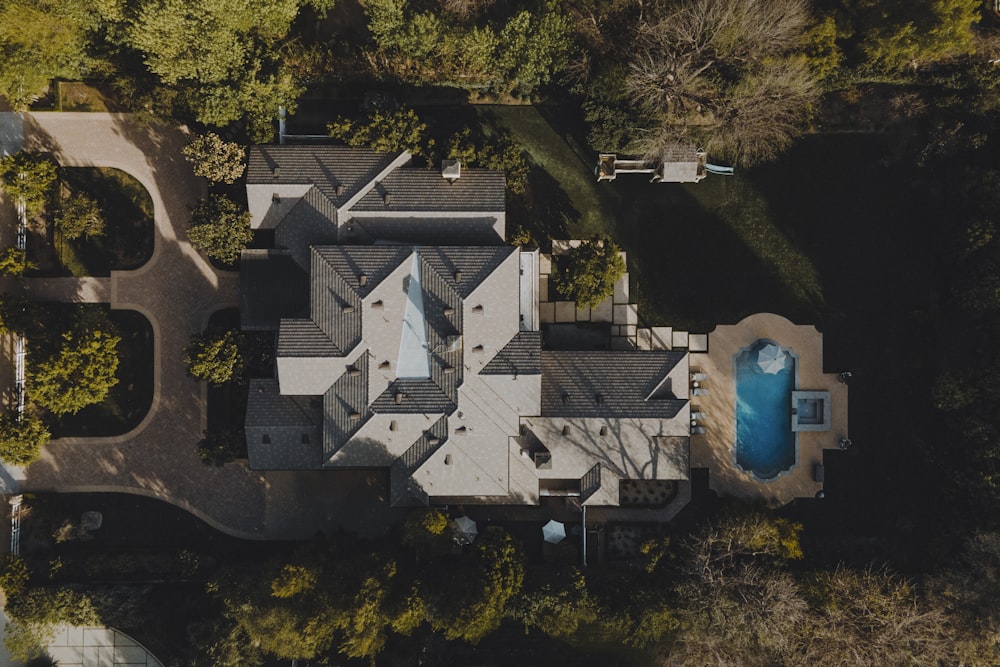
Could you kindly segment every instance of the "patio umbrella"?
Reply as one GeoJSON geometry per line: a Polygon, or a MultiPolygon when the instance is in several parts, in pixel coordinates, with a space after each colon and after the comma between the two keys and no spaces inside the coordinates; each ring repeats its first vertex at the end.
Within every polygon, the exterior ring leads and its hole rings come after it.
{"type": "Polygon", "coordinates": [[[461,544],[472,544],[478,533],[476,522],[467,516],[463,516],[453,520],[453,527],[455,531],[455,541],[461,544]]]}
{"type": "Polygon", "coordinates": [[[542,527],[542,532],[544,540],[551,543],[556,544],[560,543],[566,536],[565,527],[563,523],[553,520],[551,520],[542,527]]]}
{"type": "Polygon", "coordinates": [[[776,374],[783,370],[785,366],[787,356],[783,350],[778,346],[774,344],[768,344],[760,350],[758,357],[758,364],[763,371],[768,374],[776,374]]]}

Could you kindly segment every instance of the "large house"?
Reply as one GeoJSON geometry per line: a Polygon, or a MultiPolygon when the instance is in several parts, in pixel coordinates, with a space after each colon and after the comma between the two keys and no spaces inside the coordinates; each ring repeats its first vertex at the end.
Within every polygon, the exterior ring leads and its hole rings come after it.
{"type": "Polygon", "coordinates": [[[393,505],[462,502],[537,504],[543,495],[576,496],[583,505],[618,505],[621,479],[684,480],[688,478],[690,421],[688,357],[686,351],[564,351],[544,349],[538,314],[539,254],[505,245],[504,175],[448,163],[439,171],[409,165],[411,156],[332,146],[263,146],[250,149],[247,194],[254,229],[274,231],[274,249],[245,251],[241,272],[241,314],[243,328],[276,333],[276,378],[252,380],[246,422],[249,462],[254,469],[388,468],[393,505]]]}

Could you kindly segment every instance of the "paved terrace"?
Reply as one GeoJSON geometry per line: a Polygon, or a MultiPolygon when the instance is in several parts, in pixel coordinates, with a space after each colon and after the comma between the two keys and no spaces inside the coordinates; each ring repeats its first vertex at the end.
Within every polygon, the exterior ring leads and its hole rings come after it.
{"type": "Polygon", "coordinates": [[[238,274],[216,271],[189,243],[184,232],[190,211],[203,192],[202,182],[195,177],[179,152],[186,139],[180,130],[137,123],[127,115],[96,113],[37,113],[24,116],[0,113],[0,139],[22,138],[26,149],[51,152],[62,165],[118,168],[134,176],[148,191],[153,201],[156,238],[152,259],[135,271],[114,271],[109,279],[31,279],[23,281],[28,296],[41,300],[110,302],[112,308],[138,310],[150,320],[154,334],[154,391],[151,409],[139,426],[123,436],[100,438],[62,438],[44,448],[42,458],[26,470],[19,486],[21,491],[95,492],[129,492],[155,497],[177,504],[227,533],[249,537],[265,536],[268,484],[264,475],[250,471],[240,462],[216,468],[203,465],[198,458],[195,445],[201,438],[206,418],[201,385],[186,376],[182,352],[191,334],[202,330],[213,310],[237,305],[238,274]]]}
{"type": "Polygon", "coordinates": [[[750,499],[766,498],[772,505],[783,505],[798,497],[813,497],[824,485],[813,480],[813,464],[823,462],[823,449],[838,449],[839,438],[847,435],[847,385],[839,383],[837,375],[823,372],[823,337],[813,326],[797,325],[780,316],[768,313],[759,313],[746,318],[736,325],[721,325],[709,334],[709,352],[690,355],[690,370],[707,374],[707,380],[701,384],[709,391],[707,396],[692,397],[691,410],[705,413],[706,434],[691,436],[691,468],[709,468],[709,486],[721,495],[750,499]],[[734,356],[758,339],[771,339],[798,355],[798,389],[829,391],[831,404],[831,427],[829,431],[799,433],[797,461],[791,470],[766,483],[741,470],[735,463],[736,415],[734,356]]]}

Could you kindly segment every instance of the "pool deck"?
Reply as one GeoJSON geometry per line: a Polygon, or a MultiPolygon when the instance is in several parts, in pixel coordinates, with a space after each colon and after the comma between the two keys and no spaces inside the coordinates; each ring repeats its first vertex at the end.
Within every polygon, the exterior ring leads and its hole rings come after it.
{"type": "Polygon", "coordinates": [[[709,392],[706,396],[691,396],[692,411],[704,412],[705,435],[691,435],[691,468],[708,468],[710,488],[720,495],[745,499],[764,499],[772,506],[783,505],[797,498],[811,498],[824,487],[813,479],[813,464],[823,462],[823,449],[838,449],[839,438],[848,436],[847,407],[847,385],[839,382],[837,373],[823,373],[823,335],[810,325],[797,325],[778,315],[759,312],[734,325],[719,325],[708,336],[708,352],[690,354],[690,371],[705,373],[708,378],[700,384],[709,392]],[[831,404],[831,427],[829,431],[799,432],[797,462],[790,470],[769,481],[763,481],[737,467],[734,454],[736,438],[736,397],[733,359],[735,355],[758,339],[771,339],[798,356],[798,390],[829,391],[831,404]]]}

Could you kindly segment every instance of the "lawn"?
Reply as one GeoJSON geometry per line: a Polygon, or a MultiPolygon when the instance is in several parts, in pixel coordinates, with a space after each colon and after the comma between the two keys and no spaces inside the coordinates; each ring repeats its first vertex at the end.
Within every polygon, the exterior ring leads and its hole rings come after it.
{"type": "Polygon", "coordinates": [[[153,202],[143,186],[131,176],[117,169],[99,168],[64,167],[60,170],[62,182],[66,189],[87,194],[97,201],[106,222],[106,231],[103,236],[90,239],[81,238],[70,241],[63,238],[54,228],[48,236],[53,246],[55,265],[46,260],[46,253],[40,249],[34,249],[33,254],[40,258],[40,272],[45,275],[108,276],[112,270],[125,270],[138,268],[151,257],[154,244],[153,202]]]}

